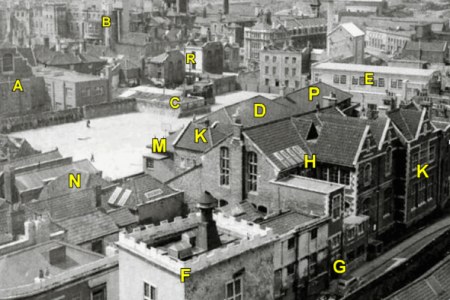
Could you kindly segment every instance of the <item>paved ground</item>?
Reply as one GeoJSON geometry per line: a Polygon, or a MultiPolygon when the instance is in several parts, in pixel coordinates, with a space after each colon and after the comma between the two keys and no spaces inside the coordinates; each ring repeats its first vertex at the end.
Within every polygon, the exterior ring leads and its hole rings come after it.
{"type": "MultiPolygon", "coordinates": [[[[115,179],[141,172],[142,168],[142,156],[146,145],[150,144],[153,137],[163,137],[168,130],[177,130],[192,119],[186,118],[179,119],[158,114],[148,113],[131,113],[121,115],[95,119],[91,120],[91,128],[87,128],[84,121],[19,132],[12,135],[25,138],[36,148],[45,151],[58,147],[63,156],[73,156],[75,160],[88,159],[93,155],[95,159],[94,165],[100,170],[102,170],[105,177],[115,179]]],[[[251,98],[259,93],[249,92],[238,92],[219,96],[216,100],[217,104],[211,109],[216,110],[224,106],[251,98]]],[[[270,94],[265,96],[272,98],[278,97],[270,94]]]]}
{"type": "Polygon", "coordinates": [[[376,277],[388,271],[412,256],[441,234],[450,229],[450,216],[448,216],[428,226],[380,256],[373,260],[354,270],[350,274],[361,279],[365,282],[369,282],[376,277]]]}

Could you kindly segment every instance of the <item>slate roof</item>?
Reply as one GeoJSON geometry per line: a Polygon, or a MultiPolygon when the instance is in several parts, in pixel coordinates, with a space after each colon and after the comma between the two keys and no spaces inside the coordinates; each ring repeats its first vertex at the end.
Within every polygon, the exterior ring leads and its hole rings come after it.
{"type": "Polygon", "coordinates": [[[244,134],[248,136],[269,159],[281,170],[288,169],[303,163],[304,153],[311,154],[309,148],[306,142],[300,135],[291,119],[282,119],[282,120],[245,130],[244,134]]]}
{"type": "Polygon", "coordinates": [[[67,173],[72,170],[76,170],[83,171],[89,173],[100,173],[92,164],[89,160],[81,160],[70,163],[62,164],[54,166],[50,166],[39,168],[34,169],[26,172],[16,174],[16,185],[19,191],[24,191],[26,190],[39,188],[43,186],[45,180],[52,178],[56,178],[62,175],[67,173]]]}
{"type": "Polygon", "coordinates": [[[288,232],[306,223],[308,223],[318,218],[299,213],[300,212],[291,211],[286,213],[272,217],[265,221],[260,224],[266,227],[272,228],[275,234],[283,234],[288,232]]]}
{"type": "Polygon", "coordinates": [[[2,171],[4,166],[8,164],[12,167],[17,168],[28,166],[36,164],[43,162],[49,161],[62,158],[62,157],[61,153],[57,150],[52,150],[52,151],[40,153],[35,154],[23,157],[17,158],[13,160],[9,161],[0,162],[0,172],[2,171]]]}
{"type": "Polygon", "coordinates": [[[365,35],[364,31],[363,31],[353,23],[349,22],[350,23],[344,23],[339,25],[343,28],[353,36],[356,37],[365,35]]]}
{"type": "Polygon", "coordinates": [[[219,210],[225,214],[230,215],[237,219],[238,220],[244,220],[252,222],[255,222],[263,219],[264,215],[256,209],[247,201],[242,201],[244,202],[236,203],[230,203],[227,205],[221,207],[217,209],[219,210]]]}
{"type": "Polygon", "coordinates": [[[411,140],[415,139],[416,134],[419,128],[420,121],[422,112],[417,110],[409,109],[396,109],[388,113],[389,117],[402,134],[407,140],[411,140]]]}
{"type": "Polygon", "coordinates": [[[36,62],[34,54],[32,49],[31,48],[27,48],[17,47],[17,51],[19,52],[21,56],[27,60],[29,65],[32,66],[36,66],[36,62]]]}
{"type": "Polygon", "coordinates": [[[323,97],[328,96],[333,92],[337,100],[337,105],[341,102],[352,98],[354,96],[351,94],[343,91],[327,84],[323,82],[318,82],[310,85],[311,86],[317,86],[320,90],[320,95],[314,97],[312,101],[309,101],[309,87],[306,87],[288,94],[284,97],[279,98],[273,101],[288,107],[291,109],[292,114],[301,114],[311,112],[317,110],[317,104],[319,104],[321,108],[325,108],[323,97]]]}
{"type": "Polygon", "coordinates": [[[112,217],[98,210],[82,215],[57,221],[57,223],[67,230],[67,242],[74,244],[81,244],[87,242],[119,232],[119,229],[112,217]]]}
{"type": "Polygon", "coordinates": [[[224,139],[229,135],[222,132],[217,128],[208,127],[201,123],[190,122],[187,126],[187,128],[181,132],[181,135],[174,145],[175,148],[179,148],[199,152],[206,152],[224,139]],[[207,142],[205,144],[200,138],[198,142],[199,143],[195,143],[195,134],[197,128],[199,133],[204,129],[207,129],[204,135],[207,142]]]}
{"type": "Polygon", "coordinates": [[[311,145],[312,152],[317,155],[317,156],[321,162],[334,164],[352,167],[355,158],[365,130],[366,126],[354,126],[347,124],[347,125],[330,122],[323,122],[323,125],[317,141],[311,145]]]}
{"type": "Polygon", "coordinates": [[[106,212],[114,221],[117,226],[121,228],[124,227],[138,223],[138,217],[132,214],[128,208],[124,207],[116,209],[112,210],[106,212]]]}
{"type": "Polygon", "coordinates": [[[450,256],[448,256],[420,277],[414,281],[393,294],[383,299],[388,300],[444,300],[450,299],[450,256]]]}
{"type": "Polygon", "coordinates": [[[150,61],[150,63],[160,64],[164,62],[169,56],[168,53],[163,53],[159,55],[151,58],[150,61]]]}
{"type": "Polygon", "coordinates": [[[77,192],[64,195],[44,200],[33,201],[26,204],[24,204],[27,215],[42,214],[49,214],[52,220],[57,220],[64,219],[86,214],[92,212],[95,208],[95,191],[92,189],[85,189],[77,192]]]}
{"type": "Polygon", "coordinates": [[[411,51],[417,51],[422,50],[420,51],[440,52],[446,52],[447,50],[447,42],[436,41],[428,42],[421,41],[421,42],[408,41],[405,46],[404,50],[411,51]]]}
{"type": "Polygon", "coordinates": [[[130,208],[134,208],[138,205],[146,203],[154,199],[176,193],[173,189],[149,175],[145,174],[140,176],[134,177],[130,179],[120,186],[116,187],[114,191],[108,201],[108,203],[117,206],[125,206],[130,208]],[[145,194],[152,191],[158,192],[151,196],[147,197],[145,194]],[[124,197],[123,202],[121,202],[122,197],[124,197]]]}

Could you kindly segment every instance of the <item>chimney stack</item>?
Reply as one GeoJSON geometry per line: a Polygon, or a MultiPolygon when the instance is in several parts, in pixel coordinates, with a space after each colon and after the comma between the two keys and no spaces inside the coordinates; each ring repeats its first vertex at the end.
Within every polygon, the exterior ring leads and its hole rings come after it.
{"type": "Polygon", "coordinates": [[[224,15],[228,15],[229,13],[229,0],[223,0],[223,13],[224,15]]]}
{"type": "Polygon", "coordinates": [[[329,56],[330,54],[329,35],[331,32],[333,28],[334,9],[334,0],[327,0],[327,55],[329,56]]]}
{"type": "Polygon", "coordinates": [[[14,168],[9,165],[5,165],[3,170],[4,176],[4,195],[7,202],[11,204],[15,204],[19,201],[18,200],[17,194],[15,190],[15,172],[14,168]]]}
{"type": "Polygon", "coordinates": [[[211,195],[209,192],[205,191],[203,199],[200,200],[198,204],[201,214],[201,222],[198,228],[197,239],[196,243],[198,247],[207,251],[212,250],[221,246],[221,243],[216,225],[216,223],[213,218],[213,210],[217,202],[211,195]]]}

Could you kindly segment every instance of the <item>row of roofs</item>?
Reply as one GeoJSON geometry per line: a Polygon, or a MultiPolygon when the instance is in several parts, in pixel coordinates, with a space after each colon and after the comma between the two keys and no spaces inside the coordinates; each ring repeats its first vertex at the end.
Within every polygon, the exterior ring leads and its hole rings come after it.
{"type": "MultiPolygon", "coordinates": [[[[321,96],[316,97],[313,101],[308,101],[308,87],[274,100],[259,96],[250,99],[218,110],[201,119],[192,121],[182,129],[171,135],[167,139],[168,151],[172,152],[178,149],[187,150],[199,153],[206,153],[233,134],[234,123],[240,124],[244,136],[253,142],[266,156],[279,171],[289,169],[303,162],[304,154],[316,154],[323,163],[330,163],[345,166],[354,166],[358,154],[367,136],[371,135],[379,148],[386,137],[386,132],[391,122],[397,128],[403,140],[409,141],[417,137],[426,113],[418,107],[411,105],[407,108],[396,109],[391,111],[388,118],[379,118],[375,120],[353,118],[350,103],[351,95],[320,82],[321,96]],[[195,130],[200,130],[208,129],[205,134],[208,143],[194,143],[195,130]],[[266,115],[262,118],[253,118],[255,104],[262,104],[266,106],[266,115]],[[326,101],[330,93],[336,106],[320,109],[326,101]]],[[[437,121],[432,121],[433,126],[440,128],[441,124],[437,121]]]]}

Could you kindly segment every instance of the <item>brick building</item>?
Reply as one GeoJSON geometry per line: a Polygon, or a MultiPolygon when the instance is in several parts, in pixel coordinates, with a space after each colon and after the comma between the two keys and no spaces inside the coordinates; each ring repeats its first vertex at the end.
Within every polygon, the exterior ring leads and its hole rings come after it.
{"type": "Polygon", "coordinates": [[[306,86],[307,76],[309,75],[310,67],[310,48],[298,49],[294,48],[291,41],[290,45],[286,44],[282,47],[278,47],[271,45],[263,47],[260,52],[260,59],[259,63],[260,69],[260,78],[259,82],[261,91],[265,91],[273,93],[278,93],[284,89],[288,92],[302,88],[306,86]]]}
{"type": "Polygon", "coordinates": [[[43,79],[33,75],[32,71],[32,67],[37,66],[30,48],[20,48],[4,42],[0,47],[0,96],[2,100],[0,103],[0,116],[10,116],[48,110],[50,108],[49,103],[45,95],[43,79]],[[18,78],[23,90],[17,89],[14,93],[12,91],[18,78]]]}
{"type": "Polygon", "coordinates": [[[184,82],[185,74],[185,56],[179,51],[181,50],[174,49],[165,52],[148,60],[148,78],[158,81],[162,81],[165,87],[174,87],[179,85],[184,82]]]}
{"type": "Polygon", "coordinates": [[[63,69],[51,68],[40,68],[35,71],[37,76],[43,77],[45,82],[45,87],[46,93],[50,99],[53,110],[63,110],[71,108],[80,107],[85,105],[102,103],[110,101],[110,83],[108,78],[85,74],[80,73],[63,69]]]}
{"type": "Polygon", "coordinates": [[[177,218],[171,223],[165,222],[156,227],[150,227],[127,234],[121,234],[118,242],[120,267],[119,278],[120,299],[153,299],[199,299],[208,294],[208,299],[237,299],[245,297],[251,299],[274,299],[273,287],[274,281],[274,236],[271,229],[262,229],[259,225],[212,213],[215,203],[214,199],[208,197],[199,201],[200,213],[190,215],[185,219],[177,218]],[[189,277],[184,278],[184,282],[180,282],[180,274],[183,268],[188,268],[189,277]]]}
{"type": "Polygon", "coordinates": [[[46,218],[40,218],[26,221],[24,225],[25,230],[24,235],[20,240],[5,244],[0,246],[0,283],[0,299],[34,299],[39,300],[65,298],[93,299],[104,300],[109,299],[114,300],[118,299],[118,290],[117,286],[118,274],[118,259],[113,251],[110,256],[104,256],[70,244],[64,241],[64,235],[51,235],[51,228],[53,224],[46,218]]]}
{"type": "Polygon", "coordinates": [[[208,41],[205,43],[201,43],[191,40],[186,44],[184,52],[185,54],[190,53],[194,53],[196,64],[185,64],[186,72],[191,73],[203,73],[222,74],[224,69],[224,48],[223,44],[219,41],[208,41]]]}

